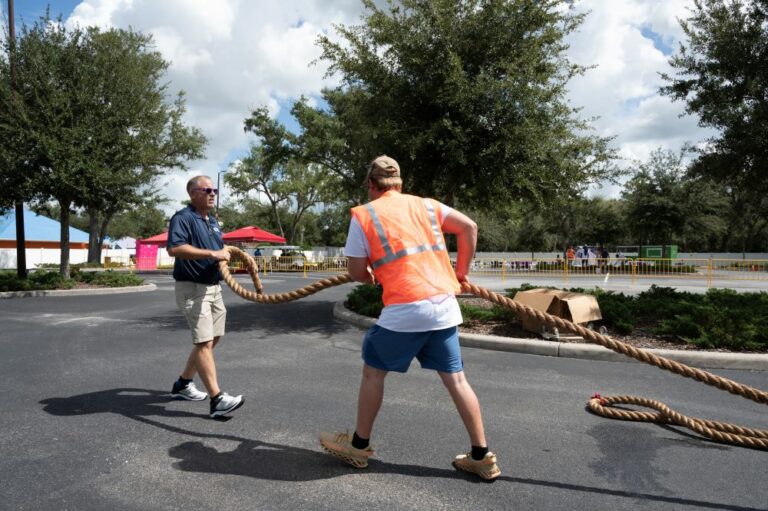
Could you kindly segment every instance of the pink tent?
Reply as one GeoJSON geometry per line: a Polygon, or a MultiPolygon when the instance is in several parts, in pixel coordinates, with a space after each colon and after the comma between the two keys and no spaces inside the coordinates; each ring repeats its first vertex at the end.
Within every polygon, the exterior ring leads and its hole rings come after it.
{"type": "Polygon", "coordinates": [[[164,231],[163,233],[147,238],[139,240],[142,244],[149,245],[163,245],[163,246],[167,244],[167,239],[168,233],[164,231]]]}
{"type": "Polygon", "coordinates": [[[285,238],[253,226],[247,226],[222,235],[225,242],[265,242],[286,244],[286,239],[285,238]]]}

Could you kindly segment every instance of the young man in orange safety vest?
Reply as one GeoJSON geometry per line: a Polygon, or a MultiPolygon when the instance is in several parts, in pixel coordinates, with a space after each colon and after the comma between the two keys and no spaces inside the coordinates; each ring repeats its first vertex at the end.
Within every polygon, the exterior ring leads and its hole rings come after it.
{"type": "Polygon", "coordinates": [[[366,334],[362,350],[364,365],[359,393],[356,430],[352,436],[346,433],[320,433],[320,443],[327,452],[358,468],[364,468],[374,453],[369,441],[375,420],[383,400],[385,378],[389,371],[406,372],[414,357],[423,368],[437,371],[453,400],[470,437],[471,452],[457,456],[453,462],[455,467],[488,479],[495,479],[500,473],[495,456],[487,447],[479,401],[464,375],[457,327],[463,320],[455,294],[460,291],[460,281],[466,281],[477,240],[477,226],[469,217],[437,201],[401,193],[402,180],[398,163],[388,156],[378,156],[369,166],[367,181],[370,202],[354,208],[345,250],[350,275],[358,282],[382,284],[384,308],[376,324],[366,334]],[[458,250],[455,272],[452,267],[443,236],[444,232],[456,235],[458,250]]]}

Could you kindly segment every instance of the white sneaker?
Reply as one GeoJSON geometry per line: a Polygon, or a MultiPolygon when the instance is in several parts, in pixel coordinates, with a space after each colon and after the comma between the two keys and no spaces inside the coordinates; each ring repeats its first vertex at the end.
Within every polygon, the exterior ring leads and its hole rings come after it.
{"type": "Polygon", "coordinates": [[[242,395],[235,396],[231,396],[225,392],[222,392],[217,398],[211,401],[210,408],[210,416],[213,418],[222,416],[238,408],[244,404],[244,400],[242,395]]]}
{"type": "Polygon", "coordinates": [[[173,398],[194,401],[200,401],[205,399],[208,397],[207,393],[198,390],[193,382],[188,383],[185,387],[181,387],[177,380],[173,385],[171,395],[173,398]]]}

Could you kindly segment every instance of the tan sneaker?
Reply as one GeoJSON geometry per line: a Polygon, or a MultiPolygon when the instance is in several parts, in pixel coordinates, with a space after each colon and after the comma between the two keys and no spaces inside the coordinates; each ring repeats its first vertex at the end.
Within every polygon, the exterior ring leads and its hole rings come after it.
{"type": "Polygon", "coordinates": [[[357,468],[364,468],[368,466],[368,458],[375,453],[370,445],[365,449],[358,449],[352,446],[352,437],[347,433],[336,432],[332,433],[325,432],[321,432],[319,436],[320,443],[324,450],[330,454],[357,468]]]}
{"type": "Polygon", "coordinates": [[[471,453],[457,455],[453,462],[453,466],[458,469],[475,474],[484,479],[488,480],[492,480],[498,477],[501,473],[496,463],[496,455],[489,451],[482,460],[475,460],[471,458],[471,453]]]}

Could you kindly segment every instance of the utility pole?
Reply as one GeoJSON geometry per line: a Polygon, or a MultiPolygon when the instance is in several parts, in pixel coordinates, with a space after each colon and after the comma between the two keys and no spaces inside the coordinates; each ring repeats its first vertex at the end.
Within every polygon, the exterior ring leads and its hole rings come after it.
{"type": "MultiPolygon", "coordinates": [[[[27,279],[24,216],[23,200],[15,200],[15,207],[16,235],[17,275],[19,279],[27,279]]],[[[10,53],[9,57],[10,67],[10,84],[11,94],[13,94],[15,73],[15,34],[14,11],[14,5],[13,0],[8,0],[9,36],[9,41],[10,53]]]]}
{"type": "Polygon", "coordinates": [[[218,171],[217,176],[217,186],[218,192],[216,196],[216,215],[217,221],[219,218],[219,212],[220,198],[222,193],[221,186],[220,181],[221,183],[221,174],[226,172],[228,170],[226,169],[218,171]]]}

